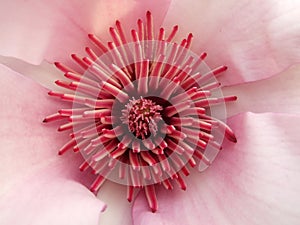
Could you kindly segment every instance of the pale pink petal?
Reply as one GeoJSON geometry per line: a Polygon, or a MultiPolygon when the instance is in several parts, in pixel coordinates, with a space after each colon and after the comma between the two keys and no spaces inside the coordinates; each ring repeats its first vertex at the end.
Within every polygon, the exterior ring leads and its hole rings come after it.
{"type": "Polygon", "coordinates": [[[300,154],[299,149],[300,117],[283,114],[257,114],[247,113],[231,118],[229,122],[237,136],[238,142],[234,145],[226,142],[224,150],[219,155],[210,168],[201,174],[197,173],[187,179],[188,188],[185,192],[177,189],[173,191],[158,190],[159,208],[156,214],[150,212],[142,194],[136,200],[133,207],[134,225],[150,225],[154,224],[167,225],[180,225],[184,224],[195,225],[249,225],[257,225],[266,224],[279,225],[284,224],[297,225],[300,220],[300,197],[299,193],[300,179],[300,154]]]}
{"type": "Polygon", "coordinates": [[[190,32],[194,33],[194,41],[191,49],[199,53],[203,51],[208,52],[207,63],[213,67],[225,64],[229,67],[226,77],[223,81],[227,84],[233,84],[265,78],[270,76],[279,72],[293,63],[300,61],[300,23],[295,22],[300,20],[300,2],[293,0],[282,1],[270,0],[263,1],[257,0],[248,1],[244,0],[212,1],[208,0],[200,1],[189,0],[185,1],[177,0],[173,0],[165,20],[164,25],[168,27],[172,26],[177,23],[180,29],[179,33],[183,36],[190,32]]]}
{"type": "Polygon", "coordinates": [[[124,24],[126,28],[132,28],[139,16],[143,18],[147,10],[151,10],[156,19],[155,22],[159,26],[163,20],[171,0],[160,1],[160,5],[149,0],[145,1],[137,1],[131,0],[125,1],[115,0],[107,1],[91,0],[87,1],[77,0],[72,0],[62,1],[58,0],[48,1],[44,0],[38,1],[30,1],[16,0],[14,1],[1,1],[0,6],[0,28],[1,32],[0,43],[0,54],[3,55],[17,57],[35,64],[39,64],[43,59],[47,59],[51,61],[65,61],[71,53],[82,53],[88,42],[87,33],[94,33],[100,35],[106,43],[108,35],[108,28],[114,25],[116,19],[120,19],[124,24]]]}
{"type": "Polygon", "coordinates": [[[1,146],[0,151],[1,155],[0,166],[0,181],[1,185],[0,192],[0,224],[45,224],[45,221],[54,221],[49,224],[84,224],[82,220],[84,215],[89,224],[96,224],[99,216],[100,211],[104,209],[104,204],[96,199],[91,193],[76,180],[86,184],[91,181],[91,177],[86,174],[80,174],[78,167],[82,160],[80,155],[75,155],[69,154],[62,158],[57,155],[57,151],[64,143],[67,137],[63,135],[53,132],[53,127],[46,126],[42,124],[43,117],[53,112],[58,103],[50,100],[47,96],[47,90],[39,85],[2,65],[0,67],[0,96],[0,142],[1,146]]]}
{"type": "Polygon", "coordinates": [[[0,196],[0,224],[21,224],[42,225],[46,224],[67,225],[81,225],[85,224],[94,225],[98,225],[100,214],[105,208],[105,205],[98,200],[87,188],[74,181],[67,179],[63,179],[58,172],[56,163],[52,163],[46,170],[41,170],[37,173],[33,173],[30,177],[18,180],[10,190],[0,196]]]}
{"type": "Polygon", "coordinates": [[[300,114],[300,75],[300,64],[293,66],[279,74],[273,77],[262,80],[223,88],[224,95],[234,95],[238,96],[238,100],[233,103],[229,103],[227,109],[227,115],[230,116],[235,115],[242,112],[248,112],[248,111],[257,113],[270,112],[287,113],[300,114]]]}
{"type": "MultiPolygon", "coordinates": [[[[0,83],[1,86],[0,91],[1,96],[0,101],[1,106],[0,115],[1,125],[0,129],[1,147],[1,158],[0,171],[1,175],[0,177],[1,183],[7,184],[11,179],[24,176],[21,172],[26,172],[26,169],[33,169],[38,168],[42,165],[54,160],[64,160],[56,154],[58,150],[64,143],[67,137],[66,135],[53,132],[55,128],[54,124],[45,126],[42,122],[45,116],[51,114],[57,110],[56,104],[62,104],[50,98],[47,94],[47,90],[29,79],[24,77],[2,65],[1,64],[0,71],[1,76],[0,83]]],[[[76,162],[79,163],[78,159],[76,162]]]]}
{"type": "Polygon", "coordinates": [[[100,224],[109,225],[132,225],[131,210],[132,204],[127,201],[127,187],[110,181],[106,181],[99,191],[98,196],[98,198],[105,202],[107,205],[106,210],[105,208],[105,213],[101,214],[100,223],[100,224]]]}

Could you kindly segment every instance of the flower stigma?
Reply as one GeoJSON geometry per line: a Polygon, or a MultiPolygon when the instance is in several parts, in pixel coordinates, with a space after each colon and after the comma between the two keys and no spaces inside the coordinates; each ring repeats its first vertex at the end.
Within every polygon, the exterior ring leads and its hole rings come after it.
{"type": "Polygon", "coordinates": [[[159,111],[163,110],[160,105],[156,105],[154,102],[149,99],[145,99],[141,97],[137,100],[133,99],[128,101],[130,102],[125,106],[127,108],[123,110],[123,117],[122,119],[123,123],[127,124],[129,132],[133,132],[135,136],[144,140],[148,135],[152,134],[156,135],[158,127],[157,123],[162,119],[159,111]]]}
{"type": "Polygon", "coordinates": [[[49,95],[70,103],[70,108],[60,109],[55,113],[46,117],[43,122],[62,121],[57,131],[64,132],[69,132],[70,140],[59,150],[59,154],[63,154],[69,150],[80,152],[83,158],[83,162],[80,167],[82,171],[90,169],[97,176],[89,189],[96,194],[107,179],[127,186],[127,201],[132,201],[137,191],[144,191],[150,209],[154,212],[158,210],[158,202],[155,189],[157,185],[163,185],[165,189],[172,190],[175,182],[183,191],[188,187],[183,176],[188,176],[192,168],[202,171],[208,167],[221,149],[224,138],[236,143],[236,138],[233,132],[225,122],[226,118],[226,103],[237,100],[236,96],[223,96],[218,76],[228,69],[225,65],[211,70],[205,63],[206,53],[198,55],[190,51],[193,35],[189,35],[179,43],[174,40],[179,27],[175,25],[168,35],[163,27],[155,31],[151,14],[148,10],[145,21],[138,19],[137,24],[137,29],[132,29],[129,36],[131,40],[126,36],[120,21],[116,21],[115,27],[109,29],[112,40],[106,46],[99,38],[92,34],[88,35],[96,50],[86,47],[87,57],[81,57],[73,53],[71,56],[77,67],[70,67],[58,62],[54,64],[64,75],[66,79],[56,80],[56,84],[66,90],[65,92],[50,91],[49,95]]]}

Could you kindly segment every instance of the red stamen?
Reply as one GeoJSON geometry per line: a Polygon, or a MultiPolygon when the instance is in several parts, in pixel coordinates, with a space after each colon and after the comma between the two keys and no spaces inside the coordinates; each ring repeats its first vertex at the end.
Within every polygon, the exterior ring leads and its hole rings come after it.
{"type": "Polygon", "coordinates": [[[154,35],[153,26],[153,19],[151,13],[148,11],[147,10],[146,17],[146,23],[147,27],[146,25],[147,35],[147,40],[152,40],[154,35]]]}
{"type": "Polygon", "coordinates": [[[178,25],[177,25],[175,26],[174,26],[169,36],[166,41],[169,42],[171,42],[174,38],[178,30],[178,25]]]}
{"type": "Polygon", "coordinates": [[[124,32],[121,25],[121,22],[117,20],[116,23],[116,27],[118,32],[120,36],[120,38],[123,44],[126,44],[127,42],[125,37],[124,32]]]}
{"type": "Polygon", "coordinates": [[[145,192],[148,202],[149,205],[153,213],[157,211],[158,207],[157,200],[155,192],[155,188],[154,185],[147,185],[149,186],[145,186],[145,192]]]}
{"type": "Polygon", "coordinates": [[[81,67],[85,70],[87,70],[89,67],[89,65],[85,63],[82,59],[75,54],[71,54],[72,59],[81,67]]]}
{"type": "Polygon", "coordinates": [[[75,139],[72,139],[64,145],[59,151],[58,154],[61,155],[63,154],[70,149],[75,146],[77,142],[76,141],[75,139]]]}
{"type": "Polygon", "coordinates": [[[141,19],[140,18],[137,22],[138,26],[138,34],[139,40],[144,40],[144,27],[143,23],[141,19]]]}
{"type": "Polygon", "coordinates": [[[64,73],[71,72],[76,73],[76,71],[66,66],[59,62],[54,62],[54,65],[60,70],[64,73]]]}
{"type": "Polygon", "coordinates": [[[60,114],[60,113],[57,113],[50,115],[46,117],[43,121],[45,123],[54,121],[66,118],[66,117],[60,114]]]}
{"type": "Polygon", "coordinates": [[[93,34],[89,34],[88,36],[93,43],[100,49],[101,49],[103,53],[107,52],[108,50],[104,44],[94,35],[93,34]]]}
{"type": "Polygon", "coordinates": [[[98,58],[97,54],[91,49],[91,48],[87,47],[85,49],[90,58],[94,61],[96,61],[98,58]]]}
{"type": "Polygon", "coordinates": [[[132,186],[127,186],[127,199],[130,203],[132,201],[134,192],[134,187],[132,186]]]}

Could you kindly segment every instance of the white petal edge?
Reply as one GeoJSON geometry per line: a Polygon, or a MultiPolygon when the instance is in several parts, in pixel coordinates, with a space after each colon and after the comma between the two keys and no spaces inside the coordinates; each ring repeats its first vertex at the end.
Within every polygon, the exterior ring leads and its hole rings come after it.
{"type": "Polygon", "coordinates": [[[131,214],[131,210],[132,204],[127,201],[126,186],[121,185],[110,181],[108,179],[101,188],[98,193],[98,198],[105,202],[107,206],[104,213],[101,214],[101,219],[100,217],[99,225],[121,225],[119,224],[126,225],[131,225],[132,223],[131,214]]]}
{"type": "Polygon", "coordinates": [[[45,61],[38,65],[31,64],[27,62],[17,58],[11,57],[1,56],[0,54],[0,63],[6,66],[16,72],[33,80],[49,90],[61,90],[54,82],[59,79],[63,78],[63,74],[55,68],[55,66],[45,61]]]}

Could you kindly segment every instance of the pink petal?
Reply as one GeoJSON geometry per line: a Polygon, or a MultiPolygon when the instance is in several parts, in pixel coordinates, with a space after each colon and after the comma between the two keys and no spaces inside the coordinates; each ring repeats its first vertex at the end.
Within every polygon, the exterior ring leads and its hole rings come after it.
{"type": "Polygon", "coordinates": [[[187,181],[188,187],[186,192],[178,190],[170,191],[158,189],[159,209],[157,213],[151,213],[148,208],[143,195],[139,195],[133,206],[134,225],[165,224],[179,225],[183,224],[196,225],[204,225],[235,224],[252,225],[271,224],[275,225],[284,224],[298,224],[300,220],[300,199],[299,192],[300,178],[299,149],[300,117],[282,114],[257,114],[247,113],[231,118],[229,123],[237,134],[238,142],[234,145],[227,143],[224,149],[219,155],[212,166],[202,174],[193,174],[187,181]]]}
{"type": "Polygon", "coordinates": [[[57,102],[52,101],[47,98],[47,91],[35,83],[2,65],[0,67],[0,96],[1,94],[0,103],[0,140],[1,146],[0,181],[1,185],[0,192],[0,224],[45,224],[45,221],[50,221],[50,224],[82,224],[83,217],[90,224],[96,224],[98,220],[99,212],[104,209],[104,204],[96,199],[93,195],[76,180],[81,180],[83,184],[89,182],[91,177],[83,174],[79,174],[78,167],[81,161],[81,155],[66,155],[63,159],[57,155],[57,150],[62,146],[66,139],[65,135],[60,135],[52,130],[54,129],[41,124],[44,116],[55,110],[57,102]]]}
{"type": "Polygon", "coordinates": [[[1,109],[0,114],[1,132],[0,136],[1,140],[1,150],[2,154],[1,161],[0,178],[2,183],[6,183],[15,176],[24,176],[19,172],[30,169],[30,170],[48,162],[44,159],[61,161],[62,159],[57,156],[56,152],[65,142],[66,136],[53,132],[55,125],[45,126],[42,122],[44,117],[56,111],[57,109],[56,102],[51,99],[47,95],[47,90],[41,87],[37,84],[15,72],[1,65],[0,70],[1,77],[0,82],[1,87],[0,90],[1,100],[0,98],[1,109]],[[28,164],[32,166],[29,169],[28,164]]]}
{"type": "Polygon", "coordinates": [[[150,0],[144,1],[136,1],[132,0],[126,1],[114,0],[110,1],[88,0],[90,1],[72,0],[62,1],[58,0],[50,1],[27,1],[17,0],[15,1],[1,1],[0,6],[0,28],[1,32],[0,43],[0,54],[10,56],[17,57],[35,64],[39,64],[43,59],[47,59],[51,61],[66,61],[70,53],[82,53],[88,42],[87,34],[92,33],[99,34],[106,42],[108,35],[108,28],[114,24],[116,19],[120,19],[127,28],[135,27],[136,21],[139,17],[144,17],[147,10],[151,10],[155,18],[155,23],[159,26],[163,19],[170,4],[170,0],[161,1],[159,5],[150,0]]]}
{"type": "Polygon", "coordinates": [[[288,113],[300,114],[300,93],[299,89],[300,79],[299,72],[300,74],[300,64],[299,64],[292,67],[273,77],[266,79],[254,82],[239,85],[231,86],[223,88],[224,95],[234,95],[238,96],[238,100],[236,102],[228,104],[227,111],[227,115],[230,116],[235,115],[242,112],[247,112],[249,111],[257,113],[269,112],[288,113]]]}
{"type": "MultiPolygon", "coordinates": [[[[98,200],[88,189],[76,182],[71,180],[61,178],[59,173],[54,168],[58,165],[54,162],[51,167],[37,173],[32,174],[32,176],[21,179],[8,191],[1,195],[0,200],[0,211],[1,209],[0,220],[0,224],[23,224],[42,225],[47,224],[66,225],[70,224],[74,225],[89,224],[97,225],[101,211],[105,210],[105,205],[98,200]]],[[[26,176],[26,173],[22,172],[22,174],[26,176]]]]}
{"type": "Polygon", "coordinates": [[[174,23],[178,23],[180,29],[179,33],[184,36],[191,31],[194,35],[194,41],[191,49],[199,53],[203,51],[208,53],[207,61],[210,66],[214,67],[225,64],[230,68],[224,81],[227,84],[233,84],[265,78],[277,73],[295,62],[300,62],[300,56],[299,43],[300,37],[300,24],[295,22],[300,20],[300,2],[292,0],[283,1],[269,0],[263,2],[258,0],[249,1],[245,0],[212,1],[206,0],[202,1],[186,0],[188,1],[173,0],[165,20],[164,25],[169,27],[174,25],[174,23]]]}

